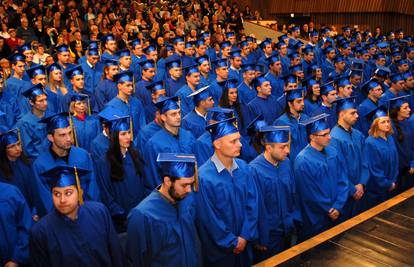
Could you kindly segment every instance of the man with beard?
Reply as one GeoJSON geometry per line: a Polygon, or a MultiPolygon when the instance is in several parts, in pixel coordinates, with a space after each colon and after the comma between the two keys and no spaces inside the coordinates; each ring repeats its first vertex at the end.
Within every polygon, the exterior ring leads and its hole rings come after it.
{"type": "Polygon", "coordinates": [[[197,240],[198,240],[195,224],[195,211],[193,207],[193,203],[192,186],[196,190],[197,183],[196,160],[195,156],[190,154],[170,153],[159,153],[156,161],[160,163],[161,171],[162,183],[155,189],[136,207],[132,209],[128,217],[128,228],[127,255],[129,263],[133,266],[181,266],[186,267],[201,266],[200,251],[197,240]]]}
{"type": "Polygon", "coordinates": [[[105,36],[104,36],[102,41],[104,45],[105,50],[103,54],[101,55],[101,59],[104,63],[105,60],[118,60],[118,56],[115,53],[117,49],[117,45],[116,40],[113,34],[110,33],[105,36]]]}
{"type": "MultiPolygon", "coordinates": [[[[51,144],[49,148],[42,152],[33,163],[34,180],[37,185],[38,202],[36,205],[39,216],[45,216],[52,208],[52,198],[51,189],[47,182],[47,178],[41,174],[57,165],[72,166],[77,166],[84,169],[93,170],[93,164],[88,152],[81,148],[73,146],[73,131],[71,123],[69,122],[67,113],[59,113],[46,117],[38,122],[46,124],[47,138],[51,144]]],[[[79,177],[81,186],[84,193],[84,198],[88,200],[99,200],[99,192],[95,177],[95,173],[93,171],[88,174],[79,177]]]]}

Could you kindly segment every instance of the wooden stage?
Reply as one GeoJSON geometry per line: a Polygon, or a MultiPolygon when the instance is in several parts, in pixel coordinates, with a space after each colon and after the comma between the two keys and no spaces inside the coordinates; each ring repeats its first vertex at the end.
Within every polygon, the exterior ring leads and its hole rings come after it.
{"type": "Polygon", "coordinates": [[[255,266],[286,266],[349,267],[394,266],[399,267],[414,266],[414,187],[401,194],[353,218],[335,227],[266,260],[255,266]]]}

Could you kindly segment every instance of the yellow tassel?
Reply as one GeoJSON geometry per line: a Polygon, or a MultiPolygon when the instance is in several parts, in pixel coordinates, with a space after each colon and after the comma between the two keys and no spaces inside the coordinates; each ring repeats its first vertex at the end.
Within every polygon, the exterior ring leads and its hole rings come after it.
{"type": "Polygon", "coordinates": [[[194,175],[195,179],[193,188],[194,192],[197,192],[198,190],[199,184],[198,169],[198,165],[196,160],[195,162],[195,170],[194,175]]]}
{"type": "Polygon", "coordinates": [[[132,118],[132,114],[131,114],[129,119],[130,121],[130,129],[131,135],[130,133],[131,137],[131,140],[133,143],[134,139],[133,129],[132,118]]]}
{"type": "Polygon", "coordinates": [[[80,185],[80,180],[78,174],[77,169],[78,168],[74,167],[76,182],[78,192],[79,196],[79,201],[80,205],[83,205],[84,204],[83,195],[83,191],[80,185]]]}
{"type": "Polygon", "coordinates": [[[88,108],[88,112],[89,114],[87,115],[91,116],[91,112],[90,99],[88,95],[87,100],[88,108]]]}
{"type": "Polygon", "coordinates": [[[70,125],[72,129],[72,133],[75,145],[76,146],[78,147],[78,145],[76,133],[72,118],[72,116],[69,111],[69,119],[70,125]]]}

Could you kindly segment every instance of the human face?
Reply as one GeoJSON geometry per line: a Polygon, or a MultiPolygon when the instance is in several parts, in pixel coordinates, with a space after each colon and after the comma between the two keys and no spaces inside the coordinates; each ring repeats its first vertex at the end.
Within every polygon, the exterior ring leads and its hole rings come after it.
{"type": "Polygon", "coordinates": [[[160,89],[162,90],[157,90],[157,91],[151,94],[152,101],[155,103],[161,95],[165,95],[166,94],[166,90],[164,89],[160,89]]]}
{"type": "Polygon", "coordinates": [[[175,79],[179,79],[182,75],[182,69],[180,68],[171,68],[169,71],[170,76],[175,79]]]}
{"type": "Polygon", "coordinates": [[[54,187],[52,190],[52,196],[54,206],[57,210],[60,213],[64,215],[69,216],[77,213],[79,196],[77,189],[75,185],[71,185],[73,186],[61,187],[54,187]]]}
{"type": "Polygon", "coordinates": [[[330,133],[330,129],[326,129],[321,131],[320,131],[314,134],[312,134],[313,138],[312,141],[317,145],[321,147],[325,147],[329,145],[331,138],[330,133]]]}
{"type": "Polygon", "coordinates": [[[60,70],[54,70],[51,74],[53,80],[57,82],[63,81],[62,80],[62,71],[60,70]]]}
{"type": "Polygon", "coordinates": [[[99,56],[95,55],[88,55],[87,58],[88,58],[88,62],[92,65],[95,66],[99,60],[99,56]]]}
{"type": "Polygon", "coordinates": [[[238,92],[237,88],[229,88],[228,91],[228,97],[230,104],[232,104],[236,102],[237,102],[238,92]]]}
{"type": "Polygon", "coordinates": [[[186,79],[189,84],[195,87],[196,86],[200,83],[200,73],[196,72],[197,73],[191,73],[191,74],[186,76],[186,79]]]}
{"type": "Polygon", "coordinates": [[[351,126],[352,126],[356,123],[359,116],[357,112],[357,109],[347,109],[349,110],[344,110],[340,112],[343,113],[339,116],[343,116],[343,119],[345,123],[351,126]]]}
{"type": "Polygon", "coordinates": [[[70,52],[60,52],[62,53],[58,53],[57,56],[59,62],[63,64],[67,64],[68,63],[70,58],[69,53],[70,52]]]}
{"type": "Polygon", "coordinates": [[[318,96],[320,96],[320,86],[317,82],[317,84],[314,84],[312,87],[312,89],[313,95],[318,96]]]}
{"type": "Polygon", "coordinates": [[[119,67],[117,66],[109,66],[105,72],[106,72],[107,78],[112,79],[113,79],[113,76],[119,72],[119,67]]]}
{"type": "Polygon", "coordinates": [[[59,149],[64,150],[69,150],[73,143],[72,136],[72,130],[70,126],[69,126],[65,128],[63,128],[55,129],[53,134],[48,134],[48,138],[53,144],[55,146],[59,149]]]}
{"type": "Polygon", "coordinates": [[[331,104],[337,99],[337,95],[336,90],[333,90],[329,92],[328,95],[326,95],[327,102],[330,104],[331,104]]]}
{"type": "Polygon", "coordinates": [[[269,44],[265,46],[264,51],[265,54],[270,55],[271,54],[273,50],[271,44],[269,44]]]}
{"type": "Polygon", "coordinates": [[[240,68],[242,64],[242,60],[241,57],[236,57],[232,59],[231,58],[231,63],[234,68],[238,69],[240,68]]]}
{"type": "Polygon", "coordinates": [[[208,62],[206,61],[203,62],[203,63],[199,65],[199,69],[201,73],[206,74],[208,74],[210,71],[210,66],[208,62]]]}
{"type": "Polygon", "coordinates": [[[398,115],[403,119],[408,119],[410,117],[411,111],[411,110],[408,103],[404,103],[400,108],[398,115]]]}
{"type": "Polygon", "coordinates": [[[76,115],[81,115],[85,114],[87,106],[88,105],[84,102],[86,101],[75,101],[73,105],[73,110],[76,115]]]}
{"type": "Polygon", "coordinates": [[[77,89],[80,90],[78,89],[83,89],[84,87],[84,75],[74,75],[76,76],[72,77],[71,82],[73,86],[73,88],[77,89]]]}
{"type": "Polygon", "coordinates": [[[131,56],[124,56],[120,58],[119,61],[120,65],[124,67],[125,69],[129,69],[130,66],[132,61],[131,58],[131,56]]]}
{"type": "Polygon", "coordinates": [[[213,96],[212,98],[211,96],[209,97],[205,100],[201,101],[200,104],[206,109],[212,108],[214,104],[213,96]]]}
{"type": "Polygon", "coordinates": [[[405,82],[402,80],[400,81],[399,81],[395,83],[393,83],[393,87],[397,90],[402,90],[404,86],[405,82]]]}
{"type": "Polygon", "coordinates": [[[185,47],[185,43],[183,42],[179,42],[176,44],[175,45],[176,52],[177,51],[180,53],[184,53],[185,47]]]}
{"type": "Polygon", "coordinates": [[[242,145],[240,141],[240,134],[238,132],[222,137],[218,139],[213,142],[214,146],[222,155],[226,157],[233,158],[238,157],[240,154],[241,149],[242,145]]]}
{"type": "Polygon", "coordinates": [[[170,110],[161,115],[161,118],[164,123],[170,127],[180,127],[181,125],[181,113],[180,109],[175,109],[177,110],[170,110]]]}
{"type": "Polygon", "coordinates": [[[272,143],[265,147],[268,149],[269,153],[273,160],[278,161],[282,161],[286,159],[290,152],[290,147],[288,142],[284,143],[272,143]]]}
{"type": "Polygon", "coordinates": [[[108,41],[107,41],[105,45],[105,48],[108,50],[112,53],[114,53],[116,51],[117,47],[116,41],[112,40],[108,41]]]}
{"type": "Polygon", "coordinates": [[[347,85],[343,87],[340,87],[338,91],[339,91],[339,93],[340,97],[347,97],[351,96],[352,92],[352,85],[347,85]]]}
{"type": "Polygon", "coordinates": [[[37,75],[32,79],[32,83],[34,84],[38,84],[40,83],[44,89],[47,83],[46,75],[37,75]]]}
{"type": "Polygon", "coordinates": [[[31,63],[33,60],[34,56],[34,52],[31,50],[26,50],[28,51],[24,51],[23,53],[26,57],[26,62],[27,62],[31,63]]]}
{"type": "Polygon", "coordinates": [[[304,98],[300,98],[296,99],[292,100],[294,101],[287,102],[289,103],[289,107],[294,111],[300,113],[304,110],[304,98]]]}
{"type": "Polygon", "coordinates": [[[47,109],[47,104],[48,106],[47,100],[47,96],[45,94],[41,94],[43,95],[36,96],[35,100],[30,102],[33,104],[33,108],[36,110],[43,112],[45,112],[47,109]]]}
{"type": "Polygon", "coordinates": [[[156,75],[155,70],[155,68],[147,68],[149,69],[144,70],[146,69],[142,70],[142,76],[148,80],[152,81],[153,77],[156,75]]]}
{"type": "Polygon", "coordinates": [[[140,57],[141,56],[143,55],[143,50],[142,45],[137,45],[135,46],[133,51],[135,55],[140,57]]]}
{"type": "Polygon", "coordinates": [[[200,45],[200,46],[196,48],[197,55],[200,56],[204,56],[206,52],[206,45],[200,45]]]}
{"type": "Polygon", "coordinates": [[[391,130],[391,123],[389,117],[383,117],[376,119],[379,120],[378,123],[378,130],[385,133],[389,133],[391,130]]]}
{"type": "Polygon", "coordinates": [[[308,62],[312,62],[314,58],[314,53],[312,52],[310,52],[304,55],[304,59],[308,62]]]}
{"type": "Polygon", "coordinates": [[[127,96],[131,96],[133,92],[133,83],[131,82],[123,82],[125,83],[120,83],[117,85],[120,93],[127,96]]]}
{"type": "Polygon", "coordinates": [[[158,56],[158,55],[157,51],[153,51],[151,52],[147,55],[147,59],[151,59],[155,61],[156,62],[157,62],[158,56]]]}
{"type": "Polygon", "coordinates": [[[223,80],[227,80],[228,78],[228,67],[219,67],[221,68],[216,68],[216,73],[219,78],[223,80]]]}
{"type": "Polygon", "coordinates": [[[128,131],[121,131],[118,133],[119,143],[120,147],[125,149],[130,147],[131,141],[131,134],[130,130],[128,131]]]}
{"type": "Polygon", "coordinates": [[[357,75],[355,76],[354,76],[350,78],[350,82],[355,86],[359,85],[361,82],[361,76],[357,75]]]}
{"type": "Polygon", "coordinates": [[[231,48],[230,47],[226,47],[222,49],[222,54],[224,58],[228,58],[230,55],[231,48]]]}
{"type": "Polygon", "coordinates": [[[280,74],[282,69],[282,66],[281,61],[276,61],[278,62],[275,62],[271,65],[270,66],[271,70],[277,74],[280,74]]]}
{"type": "Polygon", "coordinates": [[[192,187],[195,181],[194,175],[193,177],[189,178],[184,178],[178,179],[173,182],[169,181],[168,186],[168,192],[171,198],[175,200],[176,201],[180,201],[184,199],[188,194],[192,192],[192,187]]]}
{"type": "Polygon", "coordinates": [[[269,81],[266,81],[262,83],[258,92],[263,96],[270,96],[271,94],[272,87],[271,86],[269,81]]]}
{"type": "Polygon", "coordinates": [[[405,81],[405,86],[407,89],[411,89],[414,88],[414,80],[413,76],[409,76],[405,81]]]}
{"type": "Polygon", "coordinates": [[[22,155],[22,151],[21,142],[19,141],[16,143],[7,145],[6,150],[7,155],[8,159],[13,161],[20,157],[22,155]]]}
{"type": "Polygon", "coordinates": [[[246,70],[243,74],[243,78],[246,84],[250,85],[253,80],[255,77],[255,71],[251,70],[247,71],[246,70]]]}
{"type": "Polygon", "coordinates": [[[378,99],[382,96],[383,90],[381,86],[380,85],[374,88],[369,91],[369,95],[371,95],[374,99],[378,99]]]}
{"type": "Polygon", "coordinates": [[[12,67],[14,71],[17,75],[21,77],[22,76],[23,76],[25,70],[25,66],[24,62],[20,61],[18,61],[14,64],[12,64],[12,67]]]}

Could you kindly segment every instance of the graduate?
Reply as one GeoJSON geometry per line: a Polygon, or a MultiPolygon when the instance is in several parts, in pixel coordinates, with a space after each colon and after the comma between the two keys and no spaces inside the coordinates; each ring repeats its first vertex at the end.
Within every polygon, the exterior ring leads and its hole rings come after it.
{"type": "Polygon", "coordinates": [[[0,125],[3,125],[10,129],[10,128],[14,128],[18,120],[20,120],[22,115],[20,111],[18,103],[15,97],[10,95],[9,93],[4,91],[5,89],[4,73],[1,67],[0,68],[0,121],[0,125]],[[3,116],[6,115],[7,113],[7,116],[3,116]]]}
{"type": "Polygon", "coordinates": [[[353,128],[359,116],[356,107],[356,97],[350,97],[346,98],[341,98],[336,101],[336,105],[338,116],[338,120],[337,125],[332,128],[331,135],[332,139],[331,144],[337,151],[340,159],[345,170],[349,186],[349,193],[348,200],[344,207],[343,211],[344,219],[345,219],[355,216],[360,210],[361,204],[361,200],[364,195],[364,189],[368,181],[366,180],[368,177],[367,172],[362,163],[362,152],[365,141],[364,135],[357,129],[353,128]]]}
{"type": "Polygon", "coordinates": [[[242,81],[242,74],[241,67],[242,63],[241,50],[237,49],[230,51],[230,66],[228,69],[228,79],[234,79],[237,81],[237,85],[241,83],[242,81]]]}
{"type": "Polygon", "coordinates": [[[228,80],[229,76],[228,60],[226,59],[219,59],[214,62],[216,78],[215,79],[211,81],[210,89],[213,95],[213,100],[214,98],[215,103],[219,103],[222,93],[225,82],[228,80]]]}
{"type": "Polygon", "coordinates": [[[192,133],[196,139],[199,137],[205,132],[205,128],[207,123],[207,117],[208,109],[213,107],[214,101],[208,85],[194,92],[187,97],[193,98],[193,102],[195,107],[192,111],[183,117],[182,122],[182,128],[192,133]]]}
{"type": "Polygon", "coordinates": [[[241,104],[246,105],[257,95],[257,90],[252,86],[252,82],[255,77],[255,65],[251,64],[245,64],[241,66],[242,70],[242,79],[241,83],[237,86],[239,98],[241,104]]]}
{"type": "Polygon", "coordinates": [[[109,129],[110,143],[108,151],[102,155],[95,165],[97,173],[97,180],[101,194],[102,201],[108,209],[118,232],[126,232],[126,221],[129,211],[136,206],[144,197],[143,162],[139,153],[133,148],[131,134],[129,116],[121,117],[117,115],[118,119],[111,120],[111,125],[109,129]]]}
{"type": "Polygon", "coordinates": [[[137,81],[141,79],[141,71],[140,67],[139,62],[143,61],[147,58],[146,57],[143,52],[143,50],[142,43],[140,39],[135,39],[131,41],[131,62],[132,60],[131,69],[137,81]]]}
{"type": "MultiPolygon", "coordinates": [[[[45,67],[42,65],[38,65],[36,66],[26,70],[26,72],[31,82],[31,86],[39,84],[42,86],[42,91],[46,91],[44,90],[47,84],[47,80],[46,71],[45,67]]],[[[25,114],[31,110],[31,107],[27,98],[22,97],[19,101],[19,106],[21,114],[25,114]]],[[[56,111],[52,109],[55,106],[51,106],[48,102],[48,107],[47,111],[52,113],[56,111]]],[[[24,93],[26,91],[23,91],[23,95],[24,93]]]]}
{"type": "Polygon", "coordinates": [[[198,67],[198,65],[194,64],[196,65],[191,65],[183,68],[183,70],[186,76],[185,75],[186,80],[186,84],[179,89],[175,95],[179,97],[180,98],[180,102],[181,116],[183,117],[194,109],[194,104],[192,98],[188,98],[187,96],[196,91],[200,83],[200,73],[198,67]]]}
{"type": "Polygon", "coordinates": [[[320,88],[320,91],[322,102],[320,107],[313,111],[312,115],[310,116],[314,116],[325,113],[329,115],[328,120],[328,125],[330,129],[334,127],[336,125],[337,121],[337,116],[336,112],[335,101],[337,98],[337,92],[333,84],[333,82],[323,84],[320,88]]]}
{"type": "Polygon", "coordinates": [[[306,92],[305,101],[304,113],[308,115],[312,114],[320,107],[322,102],[321,97],[320,90],[320,86],[319,82],[314,78],[316,77],[311,76],[311,77],[302,81],[302,84],[306,92]]]}
{"type": "Polygon", "coordinates": [[[298,153],[308,144],[308,138],[305,127],[299,123],[308,119],[309,117],[303,112],[304,108],[304,92],[303,88],[296,88],[298,89],[286,90],[286,96],[287,104],[284,112],[279,118],[274,121],[273,125],[284,126],[289,126],[290,128],[292,141],[290,147],[289,158],[293,163],[298,153]]]}
{"type": "Polygon", "coordinates": [[[145,107],[151,104],[152,103],[151,98],[151,92],[150,92],[145,88],[153,82],[153,79],[156,74],[155,62],[153,60],[149,59],[149,60],[142,61],[139,63],[142,71],[142,76],[141,80],[135,82],[135,89],[134,96],[138,98],[142,103],[145,107]]]}
{"type": "Polygon", "coordinates": [[[214,148],[214,155],[199,168],[199,191],[195,194],[198,213],[197,224],[202,246],[204,266],[252,266],[252,245],[258,238],[258,194],[253,171],[243,160],[235,158],[240,155],[241,148],[240,135],[235,124],[237,118],[230,118],[208,126],[207,129],[210,133],[214,148]]]}
{"type": "Polygon", "coordinates": [[[197,190],[197,169],[195,156],[190,154],[170,153],[162,153],[158,155],[157,160],[161,166],[161,179],[162,183],[147,197],[136,207],[132,209],[128,217],[128,226],[127,257],[130,265],[135,267],[156,266],[174,266],[193,267],[202,266],[201,255],[195,223],[196,213],[194,205],[193,195],[191,192],[193,187],[197,190]]]}
{"type": "Polygon", "coordinates": [[[29,102],[32,107],[32,110],[26,113],[22,118],[16,125],[20,131],[24,154],[30,158],[34,159],[41,153],[47,149],[49,143],[46,138],[47,133],[45,125],[38,123],[45,115],[48,105],[46,93],[43,90],[42,86],[39,84],[33,86],[24,92],[24,97],[29,98],[29,102]]]}
{"type": "Polygon", "coordinates": [[[1,246],[0,255],[0,266],[23,266],[29,263],[29,232],[32,225],[32,222],[29,208],[26,202],[25,198],[17,187],[11,184],[2,182],[0,180],[0,202],[2,206],[0,210],[0,248],[1,246]]]}
{"type": "Polygon", "coordinates": [[[409,104],[410,95],[389,99],[389,115],[392,122],[393,132],[393,136],[396,146],[399,158],[399,175],[398,175],[396,192],[400,193],[414,186],[414,123],[410,118],[411,112],[411,108],[409,104]]]}
{"type": "Polygon", "coordinates": [[[21,142],[18,129],[6,130],[2,125],[0,136],[0,182],[11,184],[18,188],[24,197],[30,211],[33,211],[33,215],[36,215],[34,210],[35,198],[35,193],[33,189],[35,186],[33,179],[32,165],[28,158],[23,153],[21,142]]]}
{"type": "MultiPolygon", "coordinates": [[[[157,110],[155,111],[155,115],[154,120],[149,123],[143,128],[141,130],[139,134],[135,139],[133,144],[137,147],[141,154],[143,154],[144,148],[147,142],[154,134],[160,130],[161,130],[163,124],[161,119],[160,112],[160,111],[157,106],[157,110]]],[[[163,97],[162,95],[159,97],[163,97]]]]}
{"type": "Polygon", "coordinates": [[[391,85],[389,89],[385,91],[379,101],[380,104],[386,104],[389,99],[405,95],[404,90],[405,79],[398,73],[393,73],[390,77],[391,85]]]}
{"type": "Polygon", "coordinates": [[[94,95],[96,87],[97,87],[100,81],[102,74],[102,70],[99,63],[100,58],[99,51],[96,49],[88,49],[88,51],[86,55],[86,61],[80,64],[82,68],[84,75],[85,90],[91,94],[94,95]]]}
{"type": "Polygon", "coordinates": [[[276,52],[266,59],[266,61],[268,67],[268,71],[264,77],[270,82],[272,89],[272,95],[278,98],[279,97],[283,95],[284,91],[284,83],[281,77],[282,68],[282,64],[279,56],[276,52]]]}
{"type": "Polygon", "coordinates": [[[183,86],[185,85],[185,80],[183,77],[183,72],[181,62],[181,60],[178,55],[175,54],[171,56],[166,58],[166,62],[165,63],[168,75],[167,76],[165,84],[166,94],[167,97],[170,97],[176,95],[177,91],[183,86]]]}
{"type": "Polygon", "coordinates": [[[101,111],[104,109],[105,105],[117,95],[118,91],[116,82],[114,80],[114,76],[119,72],[118,61],[116,60],[107,60],[104,62],[103,77],[97,85],[95,89],[95,96],[98,110],[101,111]]]}
{"type": "Polygon", "coordinates": [[[111,33],[106,34],[101,40],[104,45],[104,51],[101,56],[101,60],[104,62],[107,60],[117,60],[119,59],[117,55],[115,53],[117,50],[117,42],[113,34],[111,33]]]}
{"type": "Polygon", "coordinates": [[[131,121],[132,125],[132,133],[134,139],[138,134],[139,130],[143,128],[146,124],[145,113],[143,105],[140,100],[133,96],[133,73],[129,71],[119,73],[114,76],[114,80],[117,84],[118,91],[118,95],[111,100],[106,104],[106,107],[111,107],[118,110],[121,114],[130,115],[132,119],[131,121]]]}
{"type": "Polygon", "coordinates": [[[82,148],[90,152],[91,143],[96,136],[102,131],[99,121],[96,116],[92,115],[91,114],[89,103],[89,96],[85,94],[71,93],[71,101],[70,105],[69,110],[72,114],[71,118],[74,130],[74,136],[76,137],[74,141],[75,146],[82,148]]]}
{"type": "Polygon", "coordinates": [[[256,117],[261,114],[262,114],[266,123],[270,125],[280,116],[283,111],[283,109],[277,99],[271,94],[272,88],[269,81],[264,78],[264,76],[259,76],[253,81],[253,85],[257,91],[257,96],[253,100],[249,102],[247,106],[247,111],[248,109],[247,115],[250,120],[256,117]]]}
{"type": "Polygon", "coordinates": [[[212,69],[210,59],[209,61],[208,55],[204,55],[196,58],[195,60],[198,65],[198,66],[200,73],[200,84],[201,86],[205,86],[210,85],[211,82],[215,80],[216,76],[216,74],[214,73],[212,73],[212,69]]]}
{"type": "Polygon", "coordinates": [[[295,182],[290,161],[288,157],[290,149],[290,126],[266,126],[259,129],[263,134],[264,152],[258,156],[252,161],[249,164],[257,174],[256,174],[259,196],[263,210],[260,210],[259,225],[259,239],[258,243],[255,247],[255,261],[258,262],[278,253],[287,248],[290,242],[292,232],[295,228],[295,224],[300,220],[299,210],[298,209],[295,182]]]}
{"type": "Polygon", "coordinates": [[[156,162],[156,159],[159,153],[193,153],[194,147],[195,139],[192,133],[186,130],[181,127],[181,113],[179,102],[178,104],[179,98],[177,96],[169,98],[161,97],[156,104],[159,110],[162,123],[162,128],[150,138],[144,147],[143,152],[144,159],[146,160],[145,173],[145,182],[146,192],[149,193],[161,183],[160,178],[160,169],[156,162]]]}
{"type": "MultiPolygon", "coordinates": [[[[73,146],[73,129],[69,119],[67,113],[60,113],[51,115],[42,119],[39,124],[46,124],[47,138],[51,143],[50,147],[41,153],[33,163],[34,180],[37,185],[36,190],[38,200],[36,206],[39,217],[45,216],[52,208],[52,197],[46,177],[41,174],[57,165],[61,165],[78,166],[85,169],[93,170],[93,163],[87,151],[81,148],[73,146]]],[[[96,182],[94,170],[87,174],[79,177],[84,194],[85,200],[99,200],[99,190],[96,182]]]]}
{"type": "Polygon", "coordinates": [[[66,70],[69,69],[73,68],[75,65],[71,63],[70,62],[70,50],[68,45],[62,44],[64,45],[60,45],[55,48],[56,54],[57,62],[60,66],[62,68],[63,74],[63,78],[66,88],[71,89],[71,85],[70,80],[65,74],[66,70]]]}
{"type": "Polygon", "coordinates": [[[48,80],[49,78],[48,83],[45,89],[46,93],[47,93],[49,110],[55,112],[61,112],[67,107],[62,107],[65,103],[65,95],[69,92],[65,85],[63,79],[63,75],[62,68],[58,63],[54,63],[47,67],[48,80]]]}
{"type": "Polygon", "coordinates": [[[118,57],[119,65],[119,70],[120,72],[125,71],[133,71],[131,67],[132,60],[131,55],[131,51],[128,49],[123,49],[115,52],[115,53],[118,57]]]}
{"type": "Polygon", "coordinates": [[[342,215],[344,206],[348,197],[349,186],[347,178],[336,149],[329,145],[331,139],[329,126],[327,118],[329,114],[321,114],[301,123],[306,127],[310,142],[297,156],[294,163],[294,173],[299,205],[301,209],[302,221],[302,227],[299,231],[298,236],[299,241],[303,241],[332,227],[339,221],[342,215]]]}
{"type": "Polygon", "coordinates": [[[379,100],[382,96],[383,90],[381,85],[377,79],[373,78],[368,81],[361,86],[362,90],[367,94],[367,98],[364,99],[357,109],[358,113],[360,116],[355,126],[358,130],[362,132],[366,138],[368,135],[368,131],[371,125],[371,121],[369,121],[366,117],[367,114],[378,106],[379,100]]]}
{"type": "Polygon", "coordinates": [[[160,96],[164,96],[166,95],[166,91],[163,80],[159,80],[161,81],[156,81],[146,86],[146,90],[150,91],[151,97],[151,103],[144,107],[145,111],[146,120],[147,124],[150,123],[155,119],[157,108],[155,104],[158,100],[160,96]]]}
{"type": "Polygon", "coordinates": [[[395,141],[392,135],[393,131],[390,118],[389,118],[387,109],[383,106],[379,106],[366,115],[372,122],[369,132],[369,136],[366,138],[364,147],[362,160],[364,167],[368,169],[368,182],[365,189],[364,206],[364,210],[371,208],[388,199],[396,188],[399,165],[399,159],[395,141]]]}
{"type": "Polygon", "coordinates": [[[88,201],[84,201],[84,192],[81,185],[81,176],[87,176],[90,171],[76,166],[57,165],[40,175],[46,178],[47,186],[51,190],[47,193],[52,196],[54,208],[31,229],[30,238],[30,262],[32,267],[49,266],[72,266],[76,265],[81,266],[125,266],[124,258],[122,252],[116,232],[111,220],[110,214],[103,204],[96,202],[88,201]]]}
{"type": "Polygon", "coordinates": [[[211,36],[209,32],[204,32],[200,34],[200,39],[203,39],[206,46],[206,53],[211,61],[215,61],[217,58],[217,54],[215,48],[211,46],[211,36]]]}
{"type": "Polygon", "coordinates": [[[13,73],[5,82],[5,86],[4,91],[10,97],[14,97],[19,100],[26,89],[30,86],[30,82],[22,79],[25,73],[25,56],[19,53],[15,53],[15,54],[9,57],[9,59],[13,73]]]}

